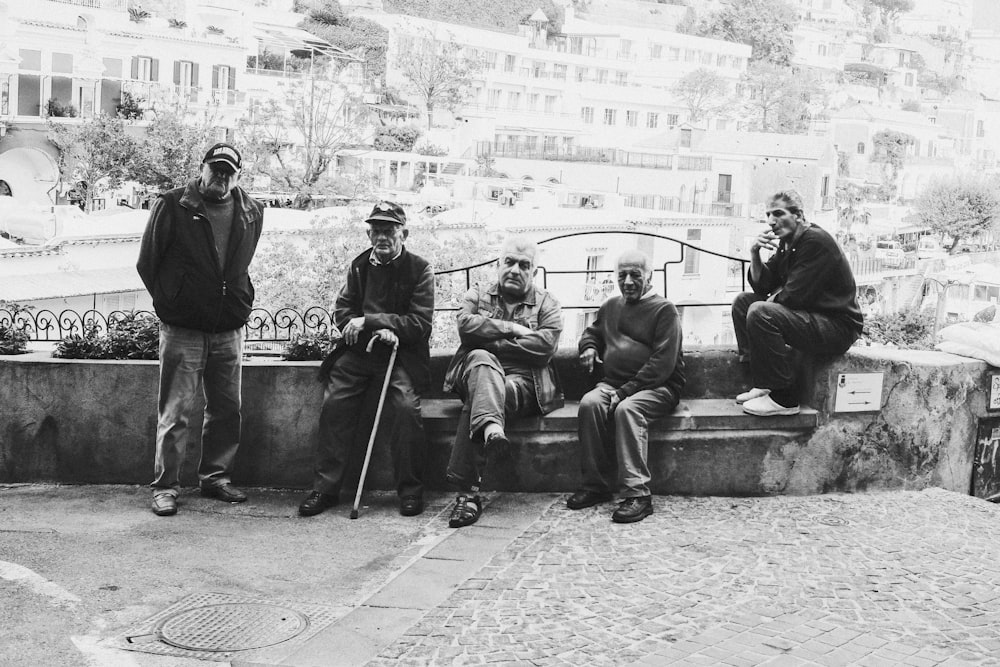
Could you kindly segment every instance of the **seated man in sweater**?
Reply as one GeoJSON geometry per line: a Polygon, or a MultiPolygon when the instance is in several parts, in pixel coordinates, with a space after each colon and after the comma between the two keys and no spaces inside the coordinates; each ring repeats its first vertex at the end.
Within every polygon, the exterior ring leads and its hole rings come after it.
{"type": "Polygon", "coordinates": [[[579,360],[589,373],[597,363],[603,363],[603,379],[581,400],[578,417],[579,438],[582,450],[582,488],[567,499],[567,507],[576,510],[612,500],[612,490],[620,484],[623,500],[612,515],[612,520],[619,523],[639,522],[654,512],[648,485],[650,478],[648,463],[648,426],[652,422],[671,413],[679,403],[680,392],[685,383],[680,316],[674,304],[652,291],[652,270],[650,258],[638,251],[626,251],[617,260],[617,280],[621,295],[610,298],[599,309],[596,320],[585,330],[579,342],[579,360]]]}
{"type": "MultiPolygon", "coordinates": [[[[299,515],[312,517],[337,504],[350,449],[354,442],[368,387],[380,388],[387,372],[392,348],[398,345],[398,355],[391,372],[377,436],[380,441],[390,443],[401,515],[418,516],[424,509],[422,475],[426,447],[419,396],[429,386],[430,368],[429,342],[434,308],[434,275],[427,261],[406,249],[404,242],[408,235],[405,211],[396,203],[384,201],[377,203],[366,221],[372,247],[354,258],[335,303],[334,322],[344,337],[322,365],[319,373],[325,385],[312,491],[299,505],[299,515]]],[[[373,427],[364,423],[365,434],[373,427]]]]}
{"type": "Polygon", "coordinates": [[[547,413],[563,405],[563,399],[552,362],[562,329],[561,305],[550,293],[534,284],[538,251],[536,244],[522,237],[508,239],[502,248],[496,282],[475,285],[466,294],[459,308],[457,323],[461,345],[449,364],[445,377],[444,391],[455,391],[464,402],[447,471],[447,481],[459,492],[449,522],[450,528],[473,524],[481,514],[484,502],[479,494],[487,450],[502,452],[509,445],[504,428],[507,417],[547,413]]]}
{"type": "Polygon", "coordinates": [[[844,353],[862,333],[863,317],[856,298],[856,285],[848,260],[834,238],[822,228],[812,225],[805,219],[801,197],[796,191],[782,191],[769,198],[766,211],[768,229],[762,232],[751,247],[751,261],[748,278],[753,291],[740,294],[733,300],[732,313],[740,360],[749,360],[753,388],[737,396],[736,400],[747,413],[762,416],[791,415],[799,413],[799,399],[795,392],[794,349],[814,354],[833,355],[844,353]],[[759,255],[763,247],[775,252],[765,264],[759,255]]]}

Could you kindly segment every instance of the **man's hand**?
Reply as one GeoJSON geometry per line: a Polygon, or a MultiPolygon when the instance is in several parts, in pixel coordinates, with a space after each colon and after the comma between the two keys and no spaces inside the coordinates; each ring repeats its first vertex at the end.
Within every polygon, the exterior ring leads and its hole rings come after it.
{"type": "Polygon", "coordinates": [[[763,248],[771,250],[776,250],[778,247],[778,243],[777,236],[772,231],[768,230],[758,235],[751,247],[752,252],[758,252],[763,248]]]}
{"type": "Polygon", "coordinates": [[[364,316],[361,316],[350,319],[342,332],[344,342],[348,345],[352,345],[357,342],[360,334],[363,330],[365,320],[364,316]]]}
{"type": "Polygon", "coordinates": [[[609,414],[613,413],[620,402],[619,396],[616,390],[608,388],[602,387],[601,391],[604,396],[610,398],[610,402],[608,410],[609,414]]]}
{"type": "MultiPolygon", "coordinates": [[[[391,347],[395,347],[398,343],[398,337],[392,330],[384,328],[375,331],[372,336],[372,343],[377,339],[391,347]]],[[[370,348],[371,342],[369,346],[370,348]]]]}
{"type": "Polygon", "coordinates": [[[515,337],[523,337],[531,334],[533,331],[531,328],[524,325],[513,322],[511,325],[511,331],[515,337]]]}
{"type": "Polygon", "coordinates": [[[588,348],[579,354],[579,364],[589,373],[593,373],[595,362],[600,362],[597,352],[594,348],[588,348]]]}

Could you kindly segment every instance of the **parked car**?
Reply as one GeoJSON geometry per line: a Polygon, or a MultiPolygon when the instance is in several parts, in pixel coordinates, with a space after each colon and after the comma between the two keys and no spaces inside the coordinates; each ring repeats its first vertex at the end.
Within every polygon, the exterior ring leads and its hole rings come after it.
{"type": "Polygon", "coordinates": [[[875,247],[875,257],[883,262],[886,267],[896,268],[902,266],[905,260],[905,254],[897,241],[889,240],[877,240],[875,247]]]}
{"type": "Polygon", "coordinates": [[[948,253],[941,245],[937,238],[930,236],[922,236],[917,245],[917,259],[935,259],[945,257],[948,253]]]}

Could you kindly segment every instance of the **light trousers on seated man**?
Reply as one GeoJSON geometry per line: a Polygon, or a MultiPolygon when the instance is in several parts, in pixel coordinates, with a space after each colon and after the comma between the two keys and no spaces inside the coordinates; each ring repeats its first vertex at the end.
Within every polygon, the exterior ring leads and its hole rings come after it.
{"type": "Polygon", "coordinates": [[[578,415],[579,436],[582,452],[582,490],[600,494],[614,493],[620,484],[621,496],[625,498],[649,496],[651,492],[648,487],[651,476],[648,464],[648,446],[649,424],[672,413],[679,403],[679,396],[666,386],[642,390],[620,401],[612,414],[608,412],[615,389],[602,381],[581,400],[578,415]]]}
{"type": "Polygon", "coordinates": [[[464,359],[456,389],[464,402],[447,471],[447,481],[459,491],[477,491],[481,484],[483,470],[486,464],[486,456],[483,432],[487,424],[494,423],[504,429],[507,417],[521,416],[538,413],[534,382],[530,373],[507,373],[495,355],[485,350],[477,349],[470,351],[464,359]]]}

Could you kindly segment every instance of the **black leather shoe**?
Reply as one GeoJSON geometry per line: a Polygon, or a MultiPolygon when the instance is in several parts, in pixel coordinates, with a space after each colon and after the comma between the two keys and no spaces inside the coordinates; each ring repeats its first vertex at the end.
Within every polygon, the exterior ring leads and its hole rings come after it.
{"type": "Polygon", "coordinates": [[[401,497],[399,511],[402,516],[413,516],[420,515],[424,509],[424,505],[422,497],[414,495],[409,495],[401,497]]]}
{"type": "Polygon", "coordinates": [[[613,496],[612,492],[598,492],[587,490],[582,490],[574,493],[567,499],[566,504],[569,509],[576,510],[582,509],[612,500],[613,496]]]}
{"type": "Polygon", "coordinates": [[[201,488],[201,495],[205,497],[213,498],[227,502],[234,503],[246,502],[247,498],[246,494],[230,484],[223,484],[211,486],[201,488]]]}
{"type": "Polygon", "coordinates": [[[504,431],[495,431],[485,440],[485,447],[487,454],[496,459],[504,459],[509,458],[510,454],[511,444],[504,431]]]}
{"type": "Polygon", "coordinates": [[[161,494],[153,496],[152,502],[152,509],[155,514],[159,516],[170,516],[176,514],[177,510],[176,498],[170,494],[161,494]]]}
{"type": "Polygon", "coordinates": [[[643,496],[639,497],[629,497],[622,501],[619,506],[612,514],[612,520],[617,523],[631,523],[641,521],[653,513],[653,509],[651,496],[643,496]]]}
{"type": "Polygon", "coordinates": [[[327,494],[313,490],[300,505],[298,511],[301,516],[312,516],[317,515],[329,508],[337,505],[339,500],[337,495],[327,494]]]}

